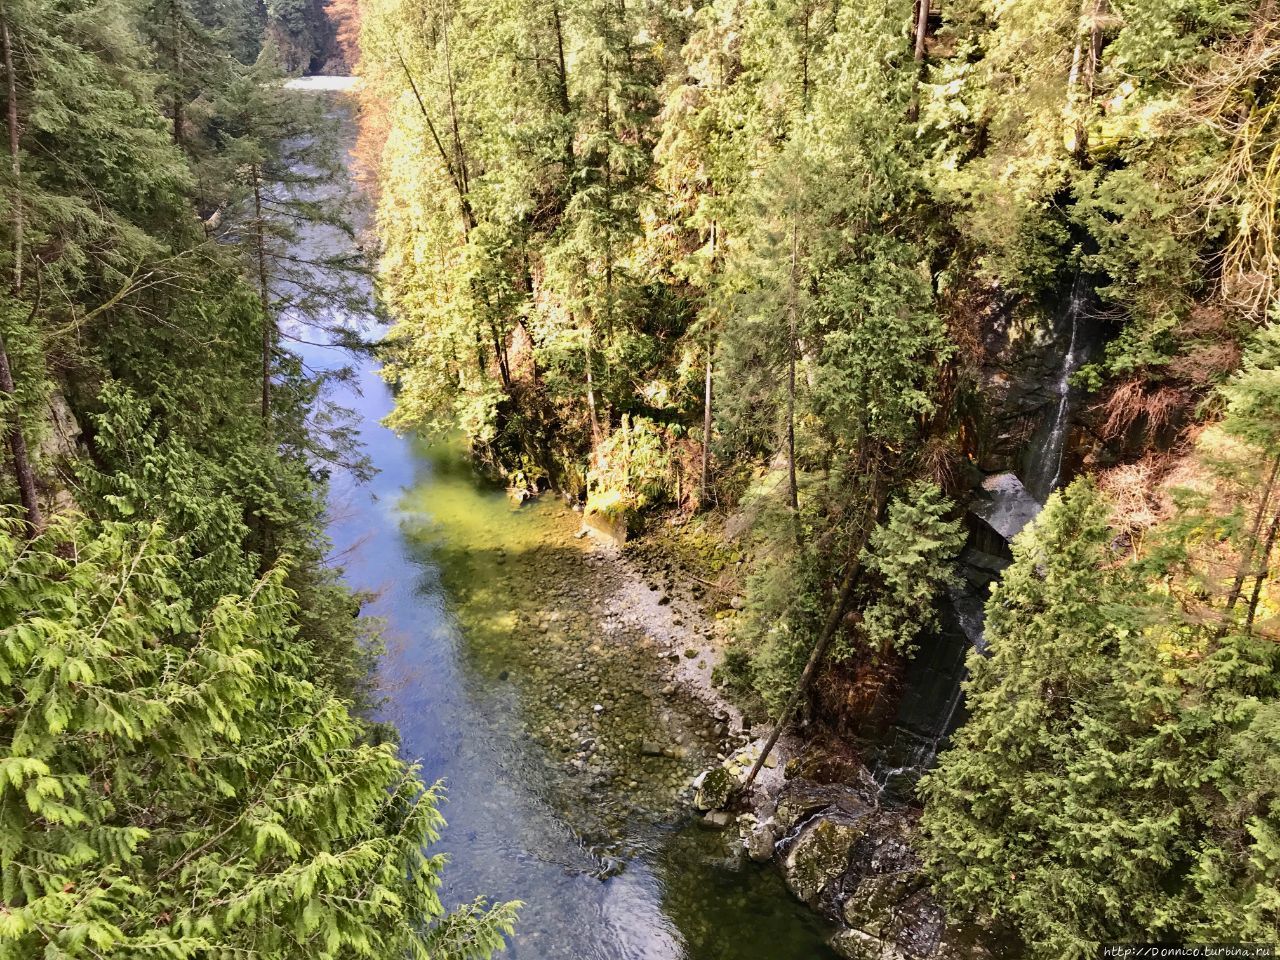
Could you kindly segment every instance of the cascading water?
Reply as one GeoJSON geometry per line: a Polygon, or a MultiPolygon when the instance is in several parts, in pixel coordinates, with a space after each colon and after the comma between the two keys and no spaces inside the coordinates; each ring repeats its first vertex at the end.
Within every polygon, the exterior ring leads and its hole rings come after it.
{"type": "Polygon", "coordinates": [[[1055,330],[1056,340],[1066,341],[1052,386],[1054,397],[1050,404],[1050,415],[1035,435],[1026,453],[1024,477],[1026,489],[1042,504],[1061,482],[1075,391],[1071,381],[1085,359],[1088,338],[1082,329],[1086,322],[1092,287],[1078,270],[1055,330]]]}
{"type": "Polygon", "coordinates": [[[943,628],[927,639],[909,668],[898,714],[888,734],[878,746],[872,772],[884,796],[908,798],[915,781],[933,765],[940,750],[962,718],[966,655],[969,649],[983,650],[984,608],[989,588],[1010,560],[1009,543],[1037,515],[1050,494],[1062,483],[1072,416],[1079,392],[1071,380],[1093,352],[1097,331],[1090,312],[1094,288],[1089,278],[1077,269],[1069,291],[1055,317],[1051,345],[1060,348],[1041,371],[1049,389],[1045,415],[1025,451],[1021,478],[1010,471],[986,477],[970,505],[971,535],[959,562],[962,583],[944,599],[942,610],[943,628]]]}

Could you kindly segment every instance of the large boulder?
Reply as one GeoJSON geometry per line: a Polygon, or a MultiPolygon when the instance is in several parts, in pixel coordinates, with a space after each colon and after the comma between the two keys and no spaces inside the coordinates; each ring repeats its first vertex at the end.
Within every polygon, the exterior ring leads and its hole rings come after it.
{"type": "Polygon", "coordinates": [[[852,852],[866,830],[862,818],[854,819],[837,814],[832,817],[817,815],[803,825],[789,845],[782,866],[784,877],[789,887],[798,898],[816,908],[838,895],[842,880],[849,869],[852,852]]]}
{"type": "Polygon", "coordinates": [[[773,818],[785,832],[789,832],[803,821],[819,813],[828,813],[849,819],[858,819],[870,812],[874,807],[860,791],[841,784],[821,784],[806,780],[795,779],[788,782],[779,796],[774,809],[773,818]]]}
{"type": "Polygon", "coordinates": [[[773,858],[777,844],[782,839],[783,831],[773,818],[769,818],[762,822],[747,822],[743,824],[743,845],[749,857],[756,862],[767,862],[773,858]]]}

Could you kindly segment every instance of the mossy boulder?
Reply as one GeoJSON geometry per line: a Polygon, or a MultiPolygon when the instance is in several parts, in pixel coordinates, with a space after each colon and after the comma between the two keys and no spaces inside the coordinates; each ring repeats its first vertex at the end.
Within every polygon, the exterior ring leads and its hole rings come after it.
{"type": "Polygon", "coordinates": [[[706,773],[694,796],[694,806],[701,810],[713,810],[722,808],[727,804],[736,786],[736,779],[725,767],[716,767],[706,773]]]}
{"type": "Polygon", "coordinates": [[[834,819],[819,816],[804,826],[790,846],[783,862],[784,877],[789,887],[798,898],[815,907],[835,892],[849,867],[853,849],[866,831],[861,819],[844,818],[834,819]]]}

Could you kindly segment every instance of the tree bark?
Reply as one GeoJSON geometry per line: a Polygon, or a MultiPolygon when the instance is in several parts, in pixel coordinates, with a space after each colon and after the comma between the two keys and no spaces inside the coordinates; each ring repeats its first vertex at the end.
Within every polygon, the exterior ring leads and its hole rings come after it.
{"type": "Polygon", "coordinates": [[[795,449],[795,396],[796,374],[797,300],[798,233],[796,221],[793,215],[788,314],[788,369],[787,424],[788,480],[789,503],[794,516],[798,518],[799,509],[795,449]]]}
{"type": "Polygon", "coordinates": [[[24,229],[24,217],[20,179],[21,172],[20,155],[20,133],[15,71],[13,63],[11,38],[7,11],[0,7],[0,40],[6,78],[8,144],[15,194],[13,198],[13,284],[15,295],[20,295],[23,289],[24,229]]]}
{"type": "Polygon", "coordinates": [[[20,496],[30,531],[34,535],[44,528],[44,518],[39,501],[35,477],[18,414],[16,392],[6,342],[0,334],[0,389],[7,397],[14,410],[14,415],[6,430],[9,449],[14,462],[14,468],[20,496]]]}
{"type": "Polygon", "coordinates": [[[1273,462],[1252,522],[1245,550],[1242,554],[1226,605],[1226,612],[1230,613],[1238,601],[1249,571],[1253,565],[1253,559],[1258,546],[1258,541],[1267,508],[1269,504],[1277,477],[1280,472],[1280,455],[1273,462]]]}
{"type": "Polygon", "coordinates": [[[922,64],[925,58],[928,21],[931,9],[930,0],[918,0],[917,7],[917,19],[915,33],[914,60],[918,64],[922,64]]]}
{"type": "Polygon", "coordinates": [[[601,429],[598,417],[593,378],[592,345],[592,336],[590,328],[588,328],[585,344],[585,365],[586,397],[588,406],[593,448],[599,445],[601,438],[601,429]]]}
{"type": "Polygon", "coordinates": [[[489,328],[501,379],[504,388],[508,393],[511,388],[511,376],[508,356],[505,345],[496,325],[490,320],[489,328]]]}
{"type": "MultiPolygon", "coordinates": [[[[24,226],[21,186],[20,137],[16,76],[13,62],[12,43],[7,10],[0,6],[0,46],[6,78],[8,145],[11,171],[14,182],[14,194],[12,198],[13,262],[12,286],[15,298],[20,296],[23,288],[24,226]]],[[[34,535],[44,528],[44,519],[38,496],[34,470],[22,428],[11,364],[5,339],[0,333],[0,391],[6,395],[15,412],[4,433],[13,460],[15,477],[30,531],[34,535]]]]}
{"type": "Polygon", "coordinates": [[[182,45],[181,28],[178,5],[176,0],[170,8],[172,23],[171,37],[173,48],[175,83],[172,108],[173,112],[173,123],[172,132],[174,143],[180,147],[184,146],[183,128],[184,124],[184,53],[182,45]]]}
{"type": "Polygon", "coordinates": [[[710,331],[708,331],[708,342],[706,348],[704,391],[703,436],[701,455],[701,470],[700,499],[704,507],[710,503],[709,486],[709,463],[712,422],[713,358],[710,331]]]}
{"type": "Polygon", "coordinates": [[[567,79],[567,69],[563,36],[562,17],[558,3],[552,3],[551,12],[553,27],[557,50],[557,91],[560,109],[564,116],[568,116],[571,111],[571,104],[567,79]]]}
{"type": "Polygon", "coordinates": [[[913,85],[911,101],[908,112],[908,119],[913,122],[919,117],[919,85],[922,78],[926,49],[928,23],[931,7],[930,0],[917,0],[917,15],[915,27],[914,59],[916,66],[915,79],[913,85]]]}
{"type": "Polygon", "coordinates": [[[445,147],[433,122],[412,73],[401,55],[398,62],[413,94],[420,113],[426,124],[443,163],[457,194],[463,223],[464,237],[468,237],[475,225],[475,218],[465,181],[460,171],[455,168],[455,164],[445,147]]]}
{"type": "MultiPolygon", "coordinates": [[[[712,327],[708,321],[706,333],[706,352],[704,390],[703,437],[701,457],[700,507],[710,503],[709,484],[709,463],[713,418],[713,379],[714,341],[712,327]]],[[[710,259],[713,269],[717,252],[718,234],[718,224],[713,220],[710,237],[711,253],[710,259]]]]}
{"type": "Polygon", "coordinates": [[[1269,527],[1268,534],[1261,553],[1259,565],[1249,603],[1245,624],[1245,631],[1247,635],[1252,633],[1252,629],[1263,585],[1269,575],[1270,559],[1280,528],[1280,513],[1277,513],[1269,527]]]}

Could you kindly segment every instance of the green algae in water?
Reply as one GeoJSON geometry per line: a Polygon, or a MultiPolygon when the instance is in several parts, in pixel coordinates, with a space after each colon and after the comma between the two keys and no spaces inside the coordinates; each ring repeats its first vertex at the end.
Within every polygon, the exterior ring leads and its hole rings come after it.
{"type": "MultiPolygon", "coordinates": [[[[587,564],[593,543],[576,537],[581,518],[551,496],[517,506],[503,491],[478,479],[455,447],[416,447],[414,451],[425,467],[400,501],[401,533],[412,557],[437,580],[423,585],[440,591],[466,696],[470,735],[490,737],[510,785],[565,827],[561,836],[545,829],[520,841],[541,862],[562,865],[566,876],[580,875],[596,889],[547,882],[541,868],[511,878],[510,893],[530,903],[511,954],[516,958],[687,958],[691,960],[816,960],[835,956],[825,944],[829,931],[789,893],[775,867],[755,864],[731,850],[733,830],[721,835],[689,825],[689,781],[716,762],[717,741],[705,707],[686,697],[663,698],[659,690],[670,680],[642,630],[621,626],[607,594],[614,572],[587,564]],[[645,756],[640,746],[646,741],[681,745],[681,757],[645,756]],[[566,929],[564,918],[584,905],[599,929],[566,929]]],[[[453,789],[445,816],[469,822],[482,789],[470,781],[453,789]]],[[[455,854],[461,867],[474,848],[469,845],[455,854]]],[[[525,824],[507,824],[516,835],[526,832],[525,824]]]]}

